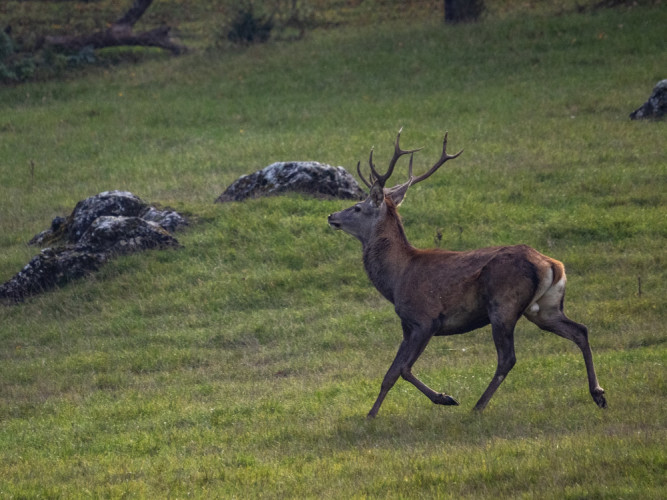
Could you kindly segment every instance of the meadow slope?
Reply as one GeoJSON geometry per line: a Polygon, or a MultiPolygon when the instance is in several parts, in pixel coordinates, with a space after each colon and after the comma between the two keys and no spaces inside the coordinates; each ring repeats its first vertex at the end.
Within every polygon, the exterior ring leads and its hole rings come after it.
{"type": "MultiPolygon", "coordinates": [[[[25,243],[83,198],[111,188],[131,191],[150,203],[176,208],[190,217],[191,226],[177,235],[184,248],[118,258],[94,275],[13,306],[0,304],[0,497],[7,498],[316,498],[661,498],[667,486],[666,370],[667,184],[666,122],[631,122],[627,115],[645,101],[656,81],[665,78],[667,8],[658,6],[548,15],[532,12],[486,19],[481,24],[444,27],[439,19],[391,20],[368,27],[349,26],[313,31],[297,43],[276,42],[234,50],[196,50],[181,58],[147,57],[141,64],[91,69],[67,79],[0,88],[0,282],[9,279],[38,251],[25,243]],[[442,134],[449,130],[450,150],[466,152],[409,193],[401,209],[408,237],[417,247],[440,246],[456,249],[523,242],[564,262],[568,271],[567,314],[588,326],[600,382],[607,392],[609,409],[598,410],[588,394],[582,357],[574,345],[521,320],[516,331],[517,364],[481,416],[470,411],[493,375],[496,356],[488,327],[463,336],[434,339],[414,368],[424,382],[459,399],[461,407],[435,407],[409,383],[398,381],[373,422],[365,419],[401,338],[399,319],[363,275],[359,242],[326,226],[326,215],[350,203],[290,196],[218,205],[212,202],[235,178],[279,160],[315,160],[352,169],[374,145],[378,166],[391,156],[395,132],[403,125],[403,147],[425,147],[414,159],[418,172],[437,159],[442,134]]],[[[402,162],[393,176],[406,175],[402,162]]]]}

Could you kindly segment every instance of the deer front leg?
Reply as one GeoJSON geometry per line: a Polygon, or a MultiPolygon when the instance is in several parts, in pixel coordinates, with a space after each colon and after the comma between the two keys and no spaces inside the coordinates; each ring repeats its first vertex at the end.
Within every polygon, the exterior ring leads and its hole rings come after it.
{"type": "Polygon", "coordinates": [[[416,387],[424,394],[435,404],[458,406],[459,402],[454,398],[448,395],[434,391],[422,382],[408,370],[407,373],[402,373],[402,377],[407,381],[411,383],[416,387]]]}
{"type": "Polygon", "coordinates": [[[385,376],[382,383],[380,392],[372,408],[368,414],[368,418],[375,418],[382,403],[387,394],[400,376],[415,386],[431,400],[434,404],[451,405],[459,405],[458,401],[450,396],[434,391],[418,379],[410,370],[423,351],[431,338],[432,334],[414,331],[403,322],[404,338],[400,346],[395,358],[385,376]]]}
{"type": "Polygon", "coordinates": [[[366,418],[374,418],[377,414],[381,405],[390,389],[391,389],[399,377],[400,375],[401,368],[400,368],[403,356],[404,356],[403,352],[407,349],[405,339],[399,348],[398,352],[392,364],[383,379],[380,392],[373,406],[369,412],[366,418]]]}

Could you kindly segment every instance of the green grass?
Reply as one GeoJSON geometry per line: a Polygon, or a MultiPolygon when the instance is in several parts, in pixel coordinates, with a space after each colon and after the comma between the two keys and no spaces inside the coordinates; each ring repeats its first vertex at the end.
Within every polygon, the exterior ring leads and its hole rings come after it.
{"type": "Polygon", "coordinates": [[[177,235],[184,248],[118,258],[95,275],[12,307],[0,306],[0,498],[165,497],[376,498],[661,498],[667,485],[665,298],[667,220],[665,122],[639,123],[627,119],[664,75],[666,10],[659,6],[554,15],[530,12],[487,18],[482,25],[443,27],[438,19],[388,20],[370,30],[353,25],[311,32],[301,43],[274,43],[232,52],[196,51],[180,58],[148,58],[143,64],[93,69],[66,79],[4,88],[0,94],[0,281],[11,278],[37,250],[24,243],[85,197],[107,189],[127,189],[146,200],[189,214],[193,225],[177,235]],[[351,168],[374,146],[378,165],[389,158],[395,133],[402,126],[404,147],[426,146],[414,159],[418,170],[437,159],[442,134],[449,129],[451,151],[465,148],[464,155],[410,192],[401,210],[409,239],[420,247],[433,246],[438,229],[445,247],[456,249],[524,242],[564,262],[568,270],[567,314],[588,326],[600,382],[607,392],[610,409],[601,412],[588,395],[582,358],[576,347],[523,321],[517,326],[517,364],[481,416],[470,411],[492,377],[496,356],[488,327],[464,336],[434,339],[414,369],[424,382],[461,400],[460,408],[434,406],[409,383],[396,383],[375,421],[364,420],[400,340],[400,321],[364,276],[357,240],[327,228],[326,215],[350,203],[289,196],[216,206],[212,201],[238,176],[281,160],[317,160],[351,168]]]}

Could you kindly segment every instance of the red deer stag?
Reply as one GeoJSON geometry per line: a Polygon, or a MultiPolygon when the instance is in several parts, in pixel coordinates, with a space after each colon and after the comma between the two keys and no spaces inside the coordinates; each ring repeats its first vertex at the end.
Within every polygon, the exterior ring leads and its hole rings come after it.
{"type": "Polygon", "coordinates": [[[452,155],[447,154],[447,134],[444,138],[441,157],[427,172],[417,177],[412,176],[412,154],[418,150],[402,150],[399,145],[400,130],[395,143],[395,151],[384,176],[378,173],[373,163],[373,150],[370,155],[370,182],[364,178],[358,164],[357,170],[362,180],[371,189],[367,200],[328,216],[328,222],[333,228],[343,230],[359,239],[363,247],[363,263],[370,280],[384,297],[393,303],[403,329],[403,339],[395,358],[383,380],[380,392],[368,416],[375,417],[388,392],[400,376],[415,386],[435,404],[459,405],[453,397],[431,390],[412,373],[412,367],[433,336],[462,334],[490,324],[497,353],[497,369],[489,385],[475,406],[475,410],[483,410],[515,363],[514,328],[522,314],[542,329],[573,341],[582,351],[587,371],[590,392],[598,407],[605,408],[607,403],[596,376],[586,327],[569,319],[563,312],[563,304],[566,278],[563,264],[525,245],[493,247],[460,252],[437,249],[423,250],[413,247],[407,240],[397,208],[403,200],[409,187],[428,178],[446,162],[459,156],[462,152],[452,155]],[[384,188],[399,158],[410,153],[408,182],[389,188],[384,188]]]}

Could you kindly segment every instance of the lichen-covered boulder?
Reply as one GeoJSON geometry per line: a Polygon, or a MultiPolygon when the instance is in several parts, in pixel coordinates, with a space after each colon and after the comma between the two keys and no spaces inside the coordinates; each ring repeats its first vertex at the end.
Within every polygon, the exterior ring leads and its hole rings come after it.
{"type": "Polygon", "coordinates": [[[139,198],[130,192],[122,191],[107,191],[78,202],[69,218],[67,232],[68,241],[73,243],[78,241],[96,219],[102,216],[132,216],[136,217],[148,205],[139,198]]]}
{"type": "Polygon", "coordinates": [[[664,79],[656,84],[649,99],[640,107],[629,115],[632,120],[642,119],[659,119],[664,118],[667,114],[667,79],[664,79]]]}
{"type": "Polygon", "coordinates": [[[18,273],[8,281],[0,286],[0,299],[7,299],[13,302],[23,301],[25,297],[41,293],[56,286],[63,285],[69,281],[76,279],[96,270],[107,260],[108,256],[104,253],[91,252],[86,249],[72,248],[62,248],[58,249],[46,248],[30,260],[28,264],[18,273]]]}
{"type": "Polygon", "coordinates": [[[365,194],[352,175],[347,172],[343,167],[336,167],[316,162],[276,162],[252,174],[243,176],[238,179],[232,184],[217,198],[216,202],[240,201],[251,198],[294,192],[329,198],[356,199],[365,199],[365,194]]]}
{"type": "Polygon", "coordinates": [[[101,216],[94,220],[79,240],[76,247],[83,249],[89,249],[96,253],[126,254],[148,249],[156,248],[179,247],[178,242],[171,234],[155,222],[145,220],[139,217],[109,216],[101,216]]]}
{"type": "Polygon", "coordinates": [[[169,210],[161,211],[145,202],[130,192],[113,190],[115,191],[106,191],[90,197],[77,203],[73,211],[67,218],[59,217],[54,218],[50,228],[39,233],[30,240],[28,244],[38,246],[49,245],[76,244],[92,223],[98,218],[104,216],[113,216],[136,217],[155,222],[171,233],[182,226],[187,225],[186,219],[175,211],[169,210]]]}
{"type": "Polygon", "coordinates": [[[35,236],[29,243],[38,245],[49,244],[37,256],[33,257],[27,265],[11,279],[0,286],[0,298],[16,302],[23,300],[26,296],[33,295],[93,272],[115,255],[127,254],[148,249],[174,248],[180,245],[171,232],[188,223],[183,216],[172,210],[161,211],[149,205],[131,193],[123,191],[108,191],[79,202],[68,217],[57,217],[51,222],[51,227],[35,236]]]}

